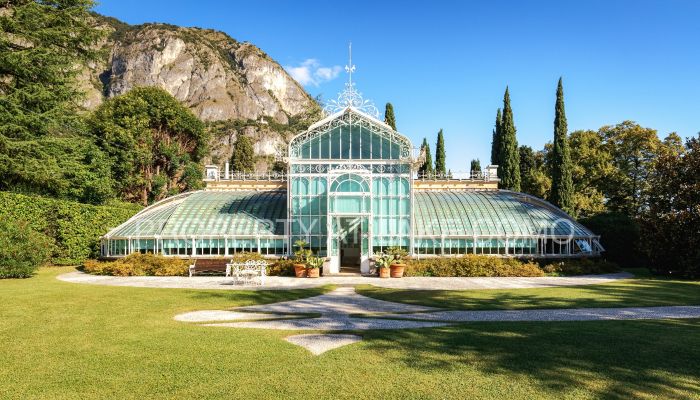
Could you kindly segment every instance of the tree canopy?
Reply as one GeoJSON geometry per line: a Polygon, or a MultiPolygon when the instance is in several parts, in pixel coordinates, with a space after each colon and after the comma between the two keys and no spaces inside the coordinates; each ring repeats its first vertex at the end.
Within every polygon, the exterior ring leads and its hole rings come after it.
{"type": "Polygon", "coordinates": [[[18,0],[0,3],[0,134],[10,138],[23,139],[69,130],[81,121],[76,111],[83,96],[75,79],[84,64],[98,59],[97,43],[105,34],[94,27],[89,11],[94,4],[92,0],[18,0]]]}
{"type": "Polygon", "coordinates": [[[499,145],[498,159],[499,163],[499,176],[501,180],[501,187],[505,189],[516,191],[521,191],[520,163],[518,145],[515,126],[510,101],[509,89],[507,87],[504,95],[502,120],[501,125],[502,130],[499,145]]]}
{"type": "Polygon", "coordinates": [[[498,108],[496,117],[495,126],[492,133],[491,156],[491,165],[500,165],[499,155],[500,157],[500,145],[502,134],[502,115],[501,110],[502,109],[498,108]]]}
{"type": "Polygon", "coordinates": [[[107,100],[97,109],[91,121],[91,125],[100,145],[110,157],[113,163],[112,170],[118,192],[126,200],[137,200],[144,204],[184,190],[198,188],[201,184],[202,170],[199,163],[207,148],[208,136],[201,121],[189,110],[163,89],[152,87],[135,88],[124,95],[107,100]]]}
{"type": "Polygon", "coordinates": [[[558,84],[556,95],[555,115],[554,126],[554,137],[552,153],[553,162],[551,171],[552,179],[551,193],[550,198],[552,203],[568,213],[573,212],[573,188],[571,166],[571,157],[569,145],[568,130],[564,104],[562,79],[560,78],[558,84]]]}
{"type": "Polygon", "coordinates": [[[255,171],[255,162],[254,147],[252,141],[249,137],[239,133],[233,146],[233,152],[231,160],[231,167],[234,172],[244,172],[249,173],[255,171]]]}
{"type": "Polygon", "coordinates": [[[384,122],[388,125],[394,130],[396,130],[396,121],[394,113],[393,105],[392,104],[388,102],[385,107],[385,120],[384,122]]]}
{"type": "Polygon", "coordinates": [[[435,173],[441,175],[447,175],[446,160],[446,156],[444,138],[442,129],[440,129],[437,136],[436,149],[435,169],[435,173]]]}
{"type": "Polygon", "coordinates": [[[431,152],[429,145],[425,137],[421,146],[421,151],[425,151],[425,160],[418,170],[419,176],[426,176],[433,175],[434,171],[431,152]]]}

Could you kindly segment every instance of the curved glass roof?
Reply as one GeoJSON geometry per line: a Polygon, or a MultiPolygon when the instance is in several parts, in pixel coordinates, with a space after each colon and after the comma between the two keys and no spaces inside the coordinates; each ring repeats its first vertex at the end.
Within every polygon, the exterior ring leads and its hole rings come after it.
{"type": "Polygon", "coordinates": [[[235,236],[284,235],[284,219],[287,213],[286,204],[286,191],[224,191],[220,192],[208,191],[198,191],[157,203],[142,211],[120,226],[108,233],[107,237],[138,237],[159,235],[163,237],[202,236],[235,236]]]}
{"type": "Polygon", "coordinates": [[[589,236],[593,234],[562,211],[546,202],[524,194],[506,191],[463,191],[459,192],[439,191],[415,191],[415,209],[414,232],[416,236],[436,236],[507,235],[511,236],[552,235],[560,235],[589,236]]]}
{"type": "MultiPolygon", "coordinates": [[[[507,191],[414,191],[414,235],[419,236],[560,236],[593,236],[592,232],[573,220],[561,210],[544,201],[525,194],[507,191]]],[[[145,209],[107,234],[108,238],[144,237],[237,236],[255,236],[284,235],[284,220],[287,216],[287,196],[285,191],[200,191],[172,197],[145,209]]]]}

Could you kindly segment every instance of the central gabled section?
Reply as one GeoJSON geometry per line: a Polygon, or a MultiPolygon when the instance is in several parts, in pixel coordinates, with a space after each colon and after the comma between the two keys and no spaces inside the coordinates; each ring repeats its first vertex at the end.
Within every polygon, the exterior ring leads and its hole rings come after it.
{"type": "Polygon", "coordinates": [[[342,111],[326,118],[313,125],[305,132],[293,138],[290,144],[289,152],[290,158],[308,160],[395,160],[408,159],[411,155],[412,146],[409,140],[384,123],[349,106],[342,111]]]}
{"type": "Polygon", "coordinates": [[[338,273],[341,267],[358,268],[364,273],[368,273],[371,254],[391,246],[399,246],[409,250],[411,246],[411,142],[386,124],[351,106],[316,123],[292,139],[289,146],[289,196],[290,244],[300,239],[306,241],[316,254],[331,258],[330,273],[338,273]]]}

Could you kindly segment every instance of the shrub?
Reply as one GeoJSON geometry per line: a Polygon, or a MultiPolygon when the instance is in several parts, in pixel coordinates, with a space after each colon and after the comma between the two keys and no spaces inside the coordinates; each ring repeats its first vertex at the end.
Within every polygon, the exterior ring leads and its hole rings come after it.
{"type": "Polygon", "coordinates": [[[32,276],[37,268],[46,262],[51,248],[51,242],[49,238],[42,234],[37,232],[29,227],[28,223],[24,221],[10,221],[3,218],[0,222],[0,279],[7,278],[26,278],[32,276]]]}
{"type": "Polygon", "coordinates": [[[297,263],[291,259],[280,259],[267,266],[267,275],[272,276],[295,276],[293,264],[297,263]]]}
{"type": "Polygon", "coordinates": [[[20,221],[26,221],[29,229],[49,237],[50,263],[57,265],[76,265],[91,257],[99,256],[99,238],[112,228],[117,226],[136,213],[141,207],[132,204],[116,202],[110,205],[96,206],[69,201],[52,199],[36,196],[29,196],[6,192],[0,192],[0,220],[16,223],[20,221]]]}
{"type": "Polygon", "coordinates": [[[154,276],[184,276],[188,275],[189,261],[185,259],[165,257],[161,255],[135,253],[115,261],[104,261],[88,260],[83,263],[83,270],[88,273],[99,275],[130,276],[141,276],[145,275],[154,276]]]}
{"type": "Polygon", "coordinates": [[[505,258],[475,255],[466,255],[461,257],[440,257],[420,259],[412,259],[408,261],[404,275],[409,276],[457,277],[506,277],[510,276],[531,277],[543,276],[544,273],[537,264],[531,261],[524,261],[512,258],[505,258]]]}
{"type": "Polygon", "coordinates": [[[231,257],[231,258],[234,263],[242,263],[251,260],[257,261],[262,260],[264,260],[264,258],[260,253],[256,252],[241,252],[236,254],[231,257]]]}
{"type": "Polygon", "coordinates": [[[547,261],[545,265],[542,268],[544,272],[548,274],[567,275],[599,274],[619,271],[619,266],[615,263],[602,259],[587,259],[569,259],[557,261],[547,261]]]}

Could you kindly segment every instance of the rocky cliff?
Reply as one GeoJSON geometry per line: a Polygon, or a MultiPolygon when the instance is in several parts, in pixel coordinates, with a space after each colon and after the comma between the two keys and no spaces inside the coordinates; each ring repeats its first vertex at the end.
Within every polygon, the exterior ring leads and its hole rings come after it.
{"type": "Polygon", "coordinates": [[[275,153],[284,146],[289,135],[317,116],[319,111],[318,105],[284,69],[261,50],[250,43],[241,43],[221,32],[196,28],[186,28],[163,24],[151,24],[132,26],[105,17],[103,24],[111,33],[105,44],[105,61],[100,65],[91,65],[82,78],[87,93],[85,107],[96,108],[104,98],[119,95],[137,86],[160,86],[193,110],[203,121],[209,122],[213,135],[211,162],[222,163],[230,156],[230,147],[237,134],[248,134],[256,140],[256,152],[260,157],[259,169],[268,168],[275,153]]]}

